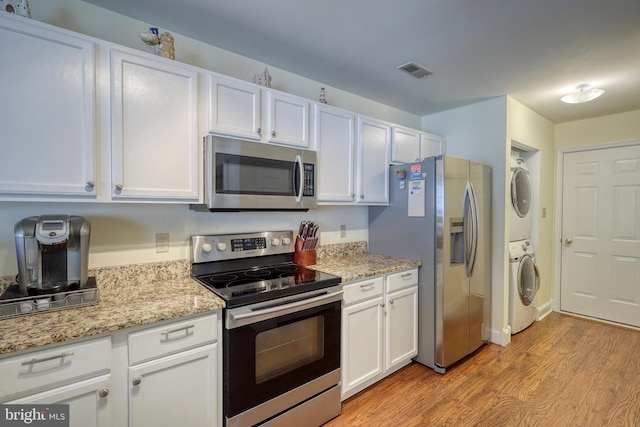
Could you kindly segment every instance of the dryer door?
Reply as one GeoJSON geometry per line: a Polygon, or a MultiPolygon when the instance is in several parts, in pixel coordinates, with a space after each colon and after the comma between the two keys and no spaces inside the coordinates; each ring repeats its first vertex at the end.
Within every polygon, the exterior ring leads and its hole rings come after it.
{"type": "Polygon", "coordinates": [[[514,168],[511,181],[511,199],[514,210],[519,217],[523,218],[529,213],[531,202],[531,190],[530,183],[527,171],[522,168],[514,168]]]}
{"type": "Polygon", "coordinates": [[[520,260],[518,268],[517,283],[519,296],[522,302],[526,306],[531,305],[539,288],[540,277],[539,276],[539,270],[533,258],[529,255],[524,255],[520,260]]]}

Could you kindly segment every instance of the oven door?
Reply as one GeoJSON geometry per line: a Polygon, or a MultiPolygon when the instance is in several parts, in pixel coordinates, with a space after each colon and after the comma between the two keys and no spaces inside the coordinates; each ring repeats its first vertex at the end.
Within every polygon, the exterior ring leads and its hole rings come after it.
{"type": "Polygon", "coordinates": [[[227,310],[225,329],[224,356],[224,397],[225,415],[228,426],[256,424],[285,411],[340,384],[341,303],[342,290],[331,289],[285,298],[277,302],[273,301],[227,310]]]}
{"type": "Polygon", "coordinates": [[[225,210],[298,210],[316,207],[315,186],[315,173],[316,153],[312,151],[219,137],[210,136],[207,145],[209,155],[207,155],[207,180],[206,184],[209,209],[225,210]]]}

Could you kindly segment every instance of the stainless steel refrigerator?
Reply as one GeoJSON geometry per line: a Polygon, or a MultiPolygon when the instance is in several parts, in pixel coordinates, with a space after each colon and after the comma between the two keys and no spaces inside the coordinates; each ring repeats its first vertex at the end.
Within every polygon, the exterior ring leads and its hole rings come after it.
{"type": "Polygon", "coordinates": [[[369,252],[418,260],[423,262],[419,272],[418,316],[419,352],[415,360],[441,373],[448,367],[476,350],[490,338],[491,240],[491,168],[486,165],[451,156],[436,156],[418,163],[390,166],[390,206],[369,207],[369,252]]]}

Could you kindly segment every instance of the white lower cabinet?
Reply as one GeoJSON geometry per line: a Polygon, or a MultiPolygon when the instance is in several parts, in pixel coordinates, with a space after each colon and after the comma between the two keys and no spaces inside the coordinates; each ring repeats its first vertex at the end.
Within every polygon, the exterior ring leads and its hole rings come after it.
{"type": "Polygon", "coordinates": [[[221,379],[218,374],[219,362],[219,345],[218,314],[169,324],[130,334],[128,339],[129,359],[128,378],[129,400],[129,427],[140,427],[166,425],[171,426],[215,427],[221,425],[221,379]]]}
{"type": "Polygon", "coordinates": [[[222,357],[220,339],[222,333],[220,311],[135,330],[122,330],[106,336],[0,358],[0,403],[13,404],[69,404],[69,426],[74,427],[99,427],[122,426],[138,427],[155,426],[217,427],[222,425],[222,357]]]}
{"type": "Polygon", "coordinates": [[[342,400],[355,394],[409,363],[413,357],[417,355],[417,313],[418,269],[414,269],[345,284],[344,289],[342,321],[342,400]]]}

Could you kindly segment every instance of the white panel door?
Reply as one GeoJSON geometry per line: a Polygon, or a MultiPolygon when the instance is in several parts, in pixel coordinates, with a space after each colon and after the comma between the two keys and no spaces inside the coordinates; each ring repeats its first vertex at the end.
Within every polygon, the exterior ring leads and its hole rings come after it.
{"type": "Polygon", "coordinates": [[[186,202],[194,202],[200,199],[200,162],[198,119],[198,73],[192,69],[167,60],[151,58],[111,49],[112,129],[112,198],[186,202]]]}
{"type": "Polygon", "coordinates": [[[75,196],[96,197],[94,144],[95,140],[95,94],[94,43],[75,36],[41,27],[37,22],[32,23],[2,12],[0,19],[0,98],[3,104],[3,109],[0,115],[0,129],[2,141],[0,159],[0,194],[27,196],[75,196]]]}
{"type": "Polygon", "coordinates": [[[261,88],[256,85],[212,74],[209,77],[209,130],[216,134],[244,138],[257,141],[262,139],[261,118],[261,88]]]}
{"type": "Polygon", "coordinates": [[[309,114],[310,102],[306,99],[280,92],[269,90],[267,103],[268,105],[268,127],[267,142],[296,146],[304,148],[309,148],[309,114]]]}
{"type": "Polygon", "coordinates": [[[356,181],[357,191],[356,202],[369,205],[387,205],[389,201],[389,174],[390,152],[390,128],[386,123],[366,118],[358,117],[357,132],[357,177],[356,181]]]}
{"type": "Polygon", "coordinates": [[[640,327],[640,145],[568,153],[564,153],[562,231],[561,310],[640,327]]]}
{"type": "Polygon", "coordinates": [[[355,192],[354,156],[355,152],[355,116],[351,113],[321,104],[314,104],[314,148],[317,152],[318,160],[317,176],[318,202],[342,202],[349,203],[353,201],[355,192]]]}
{"type": "Polygon", "coordinates": [[[418,295],[418,286],[391,293],[386,296],[386,335],[385,344],[386,348],[385,369],[389,370],[406,363],[413,357],[417,355],[418,349],[417,317],[418,313],[417,299],[418,295]]]}

